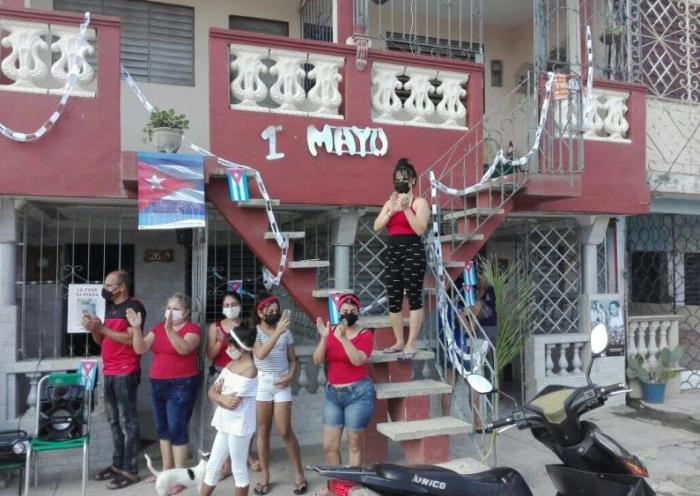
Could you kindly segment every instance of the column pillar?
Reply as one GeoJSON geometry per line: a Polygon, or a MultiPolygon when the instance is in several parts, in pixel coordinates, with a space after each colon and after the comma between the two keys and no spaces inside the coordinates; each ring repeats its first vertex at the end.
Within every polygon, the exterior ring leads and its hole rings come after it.
{"type": "Polygon", "coordinates": [[[335,282],[334,287],[338,289],[348,289],[353,287],[350,280],[351,270],[351,249],[354,243],[356,235],[358,222],[358,214],[356,210],[349,208],[342,208],[339,216],[333,223],[332,227],[331,240],[334,250],[333,273],[335,282]]]}
{"type": "Polygon", "coordinates": [[[583,281],[583,293],[589,295],[597,293],[597,277],[598,273],[597,258],[597,246],[605,240],[605,236],[610,217],[604,216],[586,216],[577,218],[578,223],[581,227],[581,236],[583,247],[583,258],[582,263],[583,281]]]}

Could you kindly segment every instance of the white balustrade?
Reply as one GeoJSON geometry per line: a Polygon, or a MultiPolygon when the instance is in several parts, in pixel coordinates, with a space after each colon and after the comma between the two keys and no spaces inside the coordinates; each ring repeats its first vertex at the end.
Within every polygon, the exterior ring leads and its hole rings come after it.
{"type": "Polygon", "coordinates": [[[660,352],[665,348],[673,348],[678,345],[679,335],[679,316],[671,315],[661,315],[657,316],[632,316],[628,318],[627,345],[627,353],[628,359],[638,356],[642,356],[652,367],[657,363],[660,357],[660,352]]]}
{"type": "Polygon", "coordinates": [[[464,88],[469,78],[468,74],[424,68],[382,63],[374,63],[372,69],[372,117],[375,122],[457,129],[466,129],[466,109],[463,100],[468,93],[464,88]],[[409,94],[403,103],[397,91],[403,89],[409,94]],[[408,79],[404,84],[398,79],[402,76],[408,79]]]}
{"type": "Polygon", "coordinates": [[[296,348],[299,371],[292,385],[293,389],[296,395],[303,389],[312,394],[322,391],[326,381],[324,366],[317,366],[312,359],[312,354],[315,347],[311,346],[300,346],[296,348]]]}
{"type": "Polygon", "coordinates": [[[339,109],[343,101],[339,86],[342,79],[341,71],[345,60],[341,57],[296,51],[235,44],[231,44],[230,49],[232,72],[231,91],[233,98],[232,109],[269,112],[340,119],[339,109]],[[315,83],[307,89],[309,81],[315,83]]]}
{"type": "MultiPolygon", "coordinates": [[[[630,95],[629,93],[596,88],[592,91],[592,101],[586,101],[586,91],[582,95],[584,107],[588,107],[591,117],[588,128],[584,132],[584,139],[611,141],[628,143],[627,133],[629,129],[629,124],[627,118],[627,100],[630,95]]],[[[573,98],[554,102],[554,117],[559,132],[569,133],[578,130],[579,126],[583,124],[582,119],[586,112],[578,112],[578,101],[573,98]]]]}
{"type": "Polygon", "coordinates": [[[583,351],[588,342],[588,337],[583,334],[553,334],[551,335],[538,335],[533,337],[534,343],[531,345],[543,351],[534,351],[535,366],[540,368],[539,374],[543,374],[547,378],[561,378],[565,376],[580,376],[584,374],[583,367],[583,351]]]}
{"type": "Polygon", "coordinates": [[[5,33],[0,40],[0,45],[9,50],[0,63],[0,72],[13,82],[9,84],[0,84],[0,90],[46,94],[63,94],[68,84],[68,76],[75,65],[78,66],[78,81],[73,93],[74,96],[95,97],[96,74],[87,57],[95,53],[94,43],[96,39],[95,29],[88,29],[86,33],[87,44],[78,49],[78,41],[79,31],[78,27],[2,19],[0,23],[0,32],[5,33]]]}

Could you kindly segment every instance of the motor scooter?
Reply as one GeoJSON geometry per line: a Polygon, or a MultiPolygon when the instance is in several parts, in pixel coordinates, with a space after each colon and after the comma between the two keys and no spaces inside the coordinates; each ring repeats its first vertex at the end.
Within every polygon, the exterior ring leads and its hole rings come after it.
{"type": "MultiPolygon", "coordinates": [[[[593,363],[604,353],[608,344],[608,333],[604,324],[598,324],[592,330],[590,340],[592,357],[586,372],[587,384],[580,387],[553,385],[546,386],[530,402],[513,410],[508,416],[486,424],[483,432],[503,431],[514,426],[521,430],[529,429],[536,440],[544,444],[561,460],[561,464],[547,465],[546,470],[559,496],[654,496],[654,492],[645,479],[648,475],[647,469],[638,457],[630,453],[593,423],[579,418],[585,414],[604,405],[611,396],[628,392],[627,385],[618,384],[602,387],[593,384],[590,377],[593,363]]],[[[532,492],[521,474],[512,468],[499,467],[475,474],[461,475],[451,470],[433,465],[402,466],[394,464],[378,464],[370,469],[346,466],[318,466],[306,467],[322,476],[352,482],[358,485],[350,490],[348,496],[353,496],[353,492],[369,490],[380,495],[481,496],[532,496],[532,492]]],[[[488,379],[478,374],[471,374],[466,377],[470,387],[480,394],[491,394],[495,389],[488,379]]]]}

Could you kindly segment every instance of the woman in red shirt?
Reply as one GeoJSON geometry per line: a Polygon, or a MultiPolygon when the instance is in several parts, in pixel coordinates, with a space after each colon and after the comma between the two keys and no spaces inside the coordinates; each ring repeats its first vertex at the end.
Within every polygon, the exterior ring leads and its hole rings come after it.
{"type": "Polygon", "coordinates": [[[340,446],[344,428],[348,433],[349,455],[349,464],[353,466],[363,466],[363,457],[364,433],[373,415],[375,406],[375,387],[368,375],[368,364],[373,348],[373,333],[368,329],[361,328],[357,323],[359,317],[360,301],[354,294],[343,295],[339,302],[341,321],[331,333],[329,323],[324,324],[321,318],[317,318],[317,328],[320,335],[320,340],[313,354],[314,362],[318,365],[326,364],[328,381],[326,386],[323,419],[324,429],[323,440],[326,464],[336,465],[341,463],[340,446]]]}
{"type": "Polygon", "coordinates": [[[200,342],[200,328],[190,320],[190,298],[182,293],[175,293],[168,299],[164,322],[160,322],[152,328],[150,333],[144,337],[141,327],[140,315],[133,312],[127,313],[127,318],[134,330],[133,339],[134,351],[140,356],[152,350],[153,356],[150,372],[153,410],[157,432],[160,442],[163,470],[186,467],[188,436],[188,426],[195,402],[200,381],[200,376],[197,359],[198,346],[200,342]]]}

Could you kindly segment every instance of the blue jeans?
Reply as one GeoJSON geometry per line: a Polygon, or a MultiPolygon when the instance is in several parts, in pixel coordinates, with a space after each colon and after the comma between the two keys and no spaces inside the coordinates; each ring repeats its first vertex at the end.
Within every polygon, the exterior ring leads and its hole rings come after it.
{"type": "Polygon", "coordinates": [[[199,375],[185,378],[169,379],[151,379],[153,413],[157,433],[160,440],[166,440],[175,446],[186,445],[188,441],[188,426],[197,396],[200,380],[199,375]]]}
{"type": "Polygon", "coordinates": [[[113,376],[109,375],[104,376],[104,388],[105,410],[111,430],[114,447],[112,467],[134,474],[138,474],[137,458],[140,443],[138,410],[137,405],[137,391],[140,380],[140,370],[131,374],[113,376]]]}
{"type": "Polygon", "coordinates": [[[373,382],[369,379],[364,379],[345,387],[337,387],[327,384],[325,390],[325,401],[323,415],[323,424],[328,427],[344,428],[349,431],[360,431],[366,429],[373,415],[375,407],[375,390],[373,382]]]}

